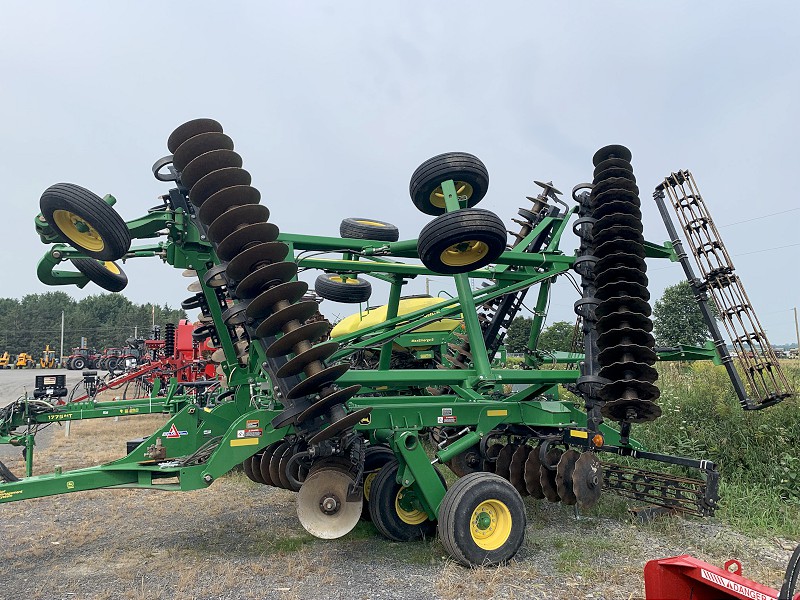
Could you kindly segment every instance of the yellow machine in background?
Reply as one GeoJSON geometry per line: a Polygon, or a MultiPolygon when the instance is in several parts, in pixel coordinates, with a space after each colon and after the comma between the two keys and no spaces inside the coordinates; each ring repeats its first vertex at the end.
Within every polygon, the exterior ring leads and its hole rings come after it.
{"type": "Polygon", "coordinates": [[[42,356],[39,360],[39,364],[40,368],[46,369],[50,369],[55,368],[56,364],[55,355],[55,350],[51,349],[50,348],[48,343],[45,348],[42,352],[42,356]]]}
{"type": "Polygon", "coordinates": [[[10,363],[10,356],[8,352],[7,351],[0,355],[0,369],[3,369],[10,368],[9,361],[10,363]]]}
{"type": "Polygon", "coordinates": [[[36,363],[32,355],[28,353],[23,352],[18,355],[14,368],[17,369],[30,368],[34,368],[36,363]]]}

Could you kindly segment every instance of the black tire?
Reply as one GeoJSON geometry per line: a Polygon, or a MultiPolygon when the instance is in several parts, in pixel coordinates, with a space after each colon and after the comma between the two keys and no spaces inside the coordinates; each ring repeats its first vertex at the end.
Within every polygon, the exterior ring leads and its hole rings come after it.
{"type": "Polygon", "coordinates": [[[446,493],[439,508],[439,537],[450,556],[464,566],[492,566],[504,564],[515,555],[523,543],[526,524],[525,506],[519,492],[506,480],[494,473],[476,472],[459,479],[446,493]]]}
{"type": "Polygon", "coordinates": [[[395,225],[374,219],[362,218],[345,218],[340,225],[340,235],[344,238],[363,239],[394,242],[399,239],[399,230],[395,225]]]}
{"type": "MultiPolygon", "coordinates": [[[[370,488],[369,502],[370,518],[380,533],[389,539],[395,541],[410,541],[422,539],[434,536],[436,529],[436,522],[429,519],[426,513],[420,510],[409,510],[398,513],[398,508],[404,497],[408,499],[407,494],[414,494],[413,488],[403,488],[396,480],[399,463],[394,459],[382,467],[373,481],[370,488]]],[[[440,478],[444,481],[439,472],[440,478]]]]}
{"type": "Polygon", "coordinates": [[[71,368],[74,370],[81,370],[87,367],[87,362],[85,358],[81,356],[77,356],[79,357],[75,357],[70,361],[72,366],[71,368]]]}
{"type": "Polygon", "coordinates": [[[106,290],[112,292],[118,292],[123,290],[128,284],[128,278],[122,269],[114,261],[98,261],[94,259],[87,259],[77,258],[70,260],[78,270],[89,278],[94,283],[106,290]]]}
{"type": "Polygon", "coordinates": [[[97,368],[100,370],[108,370],[107,367],[107,358],[102,358],[97,361],[97,368]]]}
{"type": "Polygon", "coordinates": [[[394,459],[394,453],[388,446],[382,445],[374,445],[367,448],[365,454],[363,478],[363,488],[364,500],[362,510],[361,520],[370,521],[371,517],[369,511],[369,494],[371,487],[381,468],[394,459]]]}
{"type": "Polygon", "coordinates": [[[505,250],[507,241],[507,233],[503,221],[491,211],[480,209],[463,209],[436,217],[421,230],[418,240],[418,254],[424,265],[433,272],[444,274],[465,273],[482,267],[495,261],[505,250]]]}
{"type": "Polygon", "coordinates": [[[356,277],[345,276],[323,273],[317,277],[314,287],[317,294],[323,298],[331,301],[343,303],[358,303],[365,302],[370,298],[372,290],[371,284],[366,280],[356,277]]]}
{"type": "Polygon", "coordinates": [[[46,221],[65,242],[78,249],[90,257],[105,261],[113,261],[122,258],[129,250],[131,243],[130,233],[124,220],[113,208],[92,192],[75,184],[59,183],[48,188],[40,198],[40,209],[46,221]],[[88,231],[80,231],[84,227],[88,231]]]}
{"type": "Polygon", "coordinates": [[[476,157],[467,153],[454,152],[437,155],[427,160],[416,169],[412,175],[409,189],[411,198],[414,204],[421,212],[431,215],[440,215],[446,212],[443,198],[436,197],[437,189],[439,194],[442,182],[452,179],[456,182],[456,188],[459,193],[467,196],[467,207],[475,206],[482,200],[488,189],[489,179],[488,172],[484,164],[476,157]]]}

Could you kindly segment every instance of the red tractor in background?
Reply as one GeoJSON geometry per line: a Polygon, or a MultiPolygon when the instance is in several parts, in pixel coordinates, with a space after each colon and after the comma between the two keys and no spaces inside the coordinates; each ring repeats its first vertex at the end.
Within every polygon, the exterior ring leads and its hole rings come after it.
{"type": "Polygon", "coordinates": [[[97,368],[97,361],[101,356],[95,349],[91,349],[84,347],[73,348],[70,355],[63,359],[63,363],[66,368],[70,370],[80,370],[97,368]]]}

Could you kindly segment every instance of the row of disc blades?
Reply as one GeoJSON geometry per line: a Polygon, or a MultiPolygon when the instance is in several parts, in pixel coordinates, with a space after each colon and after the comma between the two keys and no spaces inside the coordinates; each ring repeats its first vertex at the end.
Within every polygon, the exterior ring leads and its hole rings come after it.
{"type": "Polygon", "coordinates": [[[279,227],[269,222],[270,210],[260,203],[261,194],[251,183],[251,175],[242,167],[243,161],[219,123],[211,119],[196,119],[180,126],[170,135],[167,143],[181,185],[185,188],[220,262],[205,274],[203,282],[237,301],[229,306],[224,302],[223,323],[208,323],[206,332],[213,336],[216,327],[227,326],[237,344],[237,354],[242,360],[247,354],[248,340],[261,342],[269,359],[288,357],[270,376],[275,380],[282,380],[285,391],[282,400],[287,416],[281,424],[307,424],[321,416],[326,421],[309,433],[307,443],[314,444],[351,429],[370,409],[348,414],[342,405],[359,390],[358,386],[338,390],[334,383],[349,367],[343,363],[328,366],[325,362],[339,347],[335,342],[312,345],[328,326],[325,322],[306,322],[318,312],[317,302],[302,299],[308,290],[306,282],[294,281],[298,268],[294,260],[287,260],[289,246],[278,241],[279,227]]]}
{"type": "Polygon", "coordinates": [[[596,504],[601,494],[603,478],[601,465],[595,454],[591,452],[581,453],[573,449],[563,450],[554,446],[547,447],[543,452],[541,445],[533,446],[528,444],[511,442],[505,444],[495,443],[488,446],[486,450],[487,457],[483,462],[482,469],[493,472],[510,481],[521,495],[572,505],[576,504],[582,509],[588,509],[596,504]]]}
{"type": "Polygon", "coordinates": [[[617,421],[635,423],[651,421],[661,415],[661,409],[653,402],[660,394],[654,383],[658,376],[654,366],[656,358],[647,284],[644,241],[638,188],[631,163],[631,152],[623,146],[614,145],[601,148],[593,157],[594,175],[590,197],[590,216],[594,219],[590,252],[596,260],[594,267],[595,296],[598,302],[594,312],[600,377],[608,381],[600,387],[598,395],[604,402],[601,411],[604,417],[617,421]]]}

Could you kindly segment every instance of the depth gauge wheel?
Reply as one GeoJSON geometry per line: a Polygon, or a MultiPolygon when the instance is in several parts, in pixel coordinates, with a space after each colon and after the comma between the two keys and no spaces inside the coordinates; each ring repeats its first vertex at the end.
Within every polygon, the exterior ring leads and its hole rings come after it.
{"type": "Polygon", "coordinates": [[[40,198],[40,209],[45,219],[63,240],[93,258],[104,261],[112,261],[122,258],[129,250],[131,243],[130,233],[125,222],[117,212],[101,198],[92,192],[75,184],[59,183],[48,188],[40,198]]]}
{"type": "Polygon", "coordinates": [[[78,270],[89,278],[94,283],[106,290],[112,292],[118,292],[124,289],[128,283],[128,278],[122,269],[114,261],[98,261],[94,259],[87,259],[77,258],[70,260],[78,270]]]}
{"type": "Polygon", "coordinates": [[[472,207],[482,200],[488,189],[489,180],[487,168],[478,158],[468,153],[454,152],[434,156],[423,163],[416,169],[411,178],[409,191],[412,201],[421,212],[431,215],[440,215],[446,212],[444,197],[441,186],[444,181],[453,180],[459,198],[466,198],[466,207],[472,207]]]}
{"type": "Polygon", "coordinates": [[[357,277],[353,277],[323,273],[317,277],[314,285],[316,293],[323,298],[331,301],[343,303],[359,303],[366,302],[371,296],[372,288],[369,281],[357,277]]]}
{"type": "Polygon", "coordinates": [[[503,564],[515,555],[523,543],[526,524],[526,516],[523,500],[515,488],[506,480],[496,474],[481,472],[475,472],[460,479],[446,492],[439,509],[439,536],[445,548],[453,559],[465,566],[491,566],[503,564]]]}
{"type": "Polygon", "coordinates": [[[363,488],[364,502],[362,510],[361,520],[369,521],[371,518],[369,510],[369,496],[371,487],[381,468],[394,459],[394,453],[388,446],[380,445],[368,446],[365,453],[363,479],[363,488]]]}
{"type": "Polygon", "coordinates": [[[399,230],[395,225],[374,219],[360,218],[345,218],[340,225],[340,234],[342,238],[364,239],[393,242],[399,240],[399,230]]]}
{"type": "Polygon", "coordinates": [[[427,513],[421,508],[415,489],[401,486],[396,480],[399,464],[395,459],[384,465],[370,484],[369,507],[371,519],[380,533],[389,539],[396,541],[411,541],[433,536],[436,530],[436,522],[430,520],[427,513]]]}
{"type": "Polygon", "coordinates": [[[418,255],[425,266],[436,273],[449,274],[465,273],[482,267],[496,260],[506,250],[507,234],[503,221],[491,211],[480,209],[464,209],[439,216],[426,225],[419,234],[418,243],[418,255]]]}

